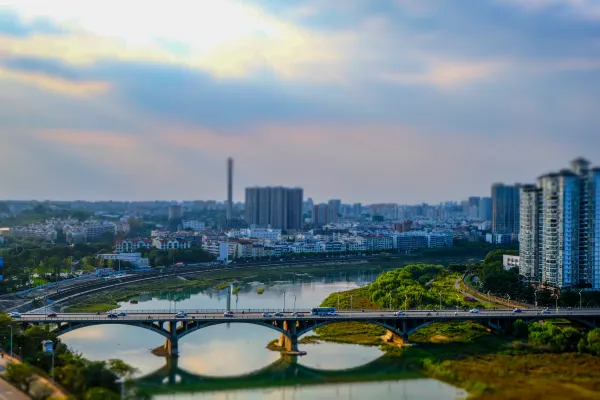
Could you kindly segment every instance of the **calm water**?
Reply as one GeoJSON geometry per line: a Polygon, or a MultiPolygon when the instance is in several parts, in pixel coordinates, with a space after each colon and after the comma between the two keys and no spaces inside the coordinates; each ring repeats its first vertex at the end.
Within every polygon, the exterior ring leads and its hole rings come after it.
{"type": "MultiPolygon", "coordinates": [[[[189,374],[210,377],[234,377],[251,373],[266,367],[280,360],[280,355],[265,348],[266,344],[280,335],[275,331],[255,325],[234,323],[209,327],[184,337],[179,341],[180,353],[177,367],[189,374]]],[[[156,399],[259,399],[352,398],[365,398],[367,392],[371,398],[382,399],[393,398],[420,399],[434,398],[438,400],[454,399],[461,395],[455,388],[433,380],[424,379],[396,382],[387,382],[325,385],[319,386],[284,388],[160,396],[156,399]]],[[[242,291],[231,299],[232,309],[282,308],[285,294],[285,309],[315,307],[331,293],[347,290],[370,283],[377,276],[372,273],[348,275],[344,274],[315,278],[304,276],[292,276],[290,281],[248,282],[240,283],[242,291]],[[258,288],[266,288],[262,295],[257,294],[258,288]]],[[[122,359],[140,370],[140,376],[145,376],[165,367],[165,359],[151,354],[150,350],[164,344],[164,338],[157,334],[140,328],[114,325],[84,328],[64,335],[61,339],[73,349],[94,360],[122,359]]],[[[367,364],[383,355],[379,348],[327,343],[299,346],[309,354],[297,360],[301,366],[319,370],[345,370],[367,364]]],[[[147,294],[141,294],[138,298],[139,304],[121,304],[122,309],[134,310],[223,309],[227,307],[227,291],[206,290],[202,291],[186,289],[181,291],[147,294]]]]}

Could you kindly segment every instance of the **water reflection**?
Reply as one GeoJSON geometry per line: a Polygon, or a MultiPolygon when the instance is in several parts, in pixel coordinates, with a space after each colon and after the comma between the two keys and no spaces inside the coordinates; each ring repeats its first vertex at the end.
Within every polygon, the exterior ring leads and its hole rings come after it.
{"type": "Polygon", "coordinates": [[[359,400],[367,399],[389,400],[452,400],[465,397],[466,393],[451,386],[440,382],[428,379],[412,380],[384,382],[350,383],[305,386],[284,387],[250,390],[228,391],[205,393],[184,393],[153,396],[154,400],[202,400],[206,399],[219,400],[322,400],[338,399],[359,400]]]}
{"type": "Polygon", "coordinates": [[[151,394],[160,400],[160,393],[170,393],[170,398],[184,399],[189,398],[236,398],[243,393],[244,398],[265,398],[288,398],[283,396],[294,396],[324,398],[364,398],[365,389],[370,390],[370,398],[395,398],[418,399],[427,398],[452,399],[465,394],[447,385],[427,379],[423,379],[418,374],[402,366],[400,360],[384,356],[364,365],[349,369],[339,370],[318,370],[298,363],[297,357],[284,356],[266,367],[248,374],[229,378],[218,378],[192,374],[177,365],[176,359],[168,359],[166,366],[157,371],[136,381],[136,385],[146,394],[151,394]],[[380,381],[387,379],[395,380],[376,384],[349,384],[346,382],[359,382],[380,381]],[[243,387],[248,389],[243,391],[211,392],[226,390],[232,387],[243,387]],[[290,389],[285,387],[291,385],[313,385],[308,387],[290,389]],[[178,392],[183,393],[195,392],[194,395],[185,394],[173,395],[178,392]],[[403,390],[404,397],[397,391],[400,386],[403,390]],[[211,391],[210,395],[201,393],[211,391]],[[326,382],[328,386],[319,386],[326,382]],[[263,390],[248,390],[259,388],[263,390]]]}

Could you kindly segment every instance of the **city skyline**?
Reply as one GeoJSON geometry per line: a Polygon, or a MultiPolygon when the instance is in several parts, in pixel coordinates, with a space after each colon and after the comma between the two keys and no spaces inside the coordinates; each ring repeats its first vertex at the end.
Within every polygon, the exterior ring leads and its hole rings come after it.
{"type": "Polygon", "coordinates": [[[276,2],[224,0],[208,4],[187,0],[147,4],[81,4],[70,1],[8,0],[0,13],[0,100],[0,158],[2,197],[13,199],[58,199],[120,200],[208,198],[226,199],[223,182],[223,160],[231,156],[240,167],[236,169],[234,200],[242,200],[245,186],[303,186],[306,195],[322,201],[338,198],[361,202],[436,203],[446,199],[488,195],[492,182],[520,183],[537,171],[553,171],[559,162],[580,156],[592,159],[600,148],[600,114],[600,53],[597,43],[600,9],[595,1],[549,0],[539,1],[493,0],[457,5],[442,1],[401,0],[376,2],[364,0],[276,2]]]}

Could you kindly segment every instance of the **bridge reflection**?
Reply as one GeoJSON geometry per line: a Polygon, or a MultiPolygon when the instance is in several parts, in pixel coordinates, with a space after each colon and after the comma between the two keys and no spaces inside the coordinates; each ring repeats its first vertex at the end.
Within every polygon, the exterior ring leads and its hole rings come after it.
{"type": "Polygon", "coordinates": [[[330,383],[353,382],[361,382],[385,380],[418,379],[423,377],[416,370],[405,365],[400,358],[386,355],[364,365],[344,370],[325,370],[309,367],[298,363],[298,356],[282,355],[280,359],[265,367],[246,374],[229,377],[219,377],[202,375],[191,373],[179,367],[177,357],[167,357],[165,366],[152,373],[135,380],[136,386],[149,393],[196,392],[219,390],[224,390],[238,387],[249,388],[263,388],[273,386],[304,385],[330,383]]]}

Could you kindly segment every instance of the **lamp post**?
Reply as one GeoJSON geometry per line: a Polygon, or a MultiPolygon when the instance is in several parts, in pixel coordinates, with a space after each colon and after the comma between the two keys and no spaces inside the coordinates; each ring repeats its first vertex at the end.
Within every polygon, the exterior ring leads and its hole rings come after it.
{"type": "Polygon", "coordinates": [[[296,296],[297,295],[293,294],[294,299],[294,303],[293,308],[295,312],[296,309],[296,296]]]}
{"type": "Polygon", "coordinates": [[[537,294],[538,290],[537,289],[534,291],[535,307],[539,306],[538,305],[537,300],[537,294]]]}
{"type": "Polygon", "coordinates": [[[11,331],[10,338],[10,356],[13,357],[13,329],[12,325],[8,325],[8,328],[10,328],[10,333],[11,331]]]}
{"type": "Polygon", "coordinates": [[[350,295],[350,310],[352,313],[353,307],[353,295],[350,295]]]}
{"type": "Polygon", "coordinates": [[[555,294],[555,310],[558,311],[558,301],[559,295],[557,294],[555,294]]]}
{"type": "Polygon", "coordinates": [[[392,296],[390,291],[389,294],[389,309],[392,310],[392,296]]]}
{"type": "Polygon", "coordinates": [[[457,313],[459,308],[460,297],[457,293],[456,295],[457,299],[457,313]]]}
{"type": "Polygon", "coordinates": [[[409,295],[405,294],[405,313],[408,309],[408,296],[409,295]]]}
{"type": "Polygon", "coordinates": [[[439,308],[441,312],[442,306],[442,295],[441,290],[439,293],[440,304],[439,308]]]}
{"type": "Polygon", "coordinates": [[[115,381],[115,383],[120,384],[120,396],[121,400],[124,400],[125,398],[125,388],[124,386],[125,380],[124,378],[120,378],[115,381]]]}
{"type": "Polygon", "coordinates": [[[283,291],[283,307],[282,312],[285,312],[285,305],[286,295],[286,291],[283,291]]]}
{"type": "Polygon", "coordinates": [[[580,290],[579,292],[580,302],[580,309],[582,309],[582,291],[584,290],[580,290]]]}
{"type": "Polygon", "coordinates": [[[508,308],[510,308],[510,296],[511,295],[507,294],[508,304],[508,308]]]}
{"type": "Polygon", "coordinates": [[[487,294],[488,298],[488,302],[490,302],[491,304],[491,299],[490,292],[492,292],[488,290],[487,294]]]}
{"type": "Polygon", "coordinates": [[[337,308],[339,311],[340,307],[340,292],[337,292],[337,308]]]}
{"type": "Polygon", "coordinates": [[[47,353],[50,352],[52,353],[52,362],[51,373],[52,383],[56,382],[55,381],[54,376],[55,353],[54,344],[51,340],[45,340],[41,342],[43,346],[43,351],[47,353]]]}

